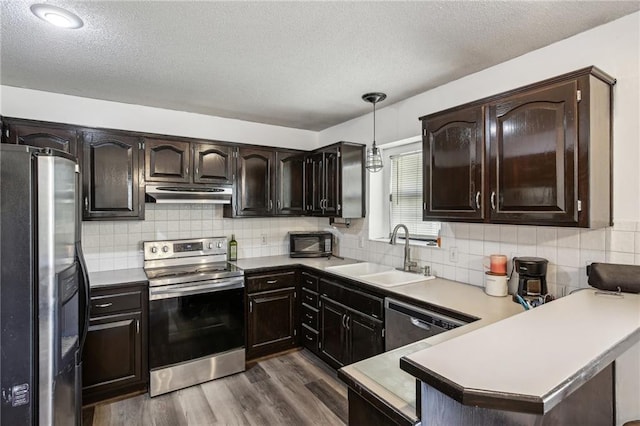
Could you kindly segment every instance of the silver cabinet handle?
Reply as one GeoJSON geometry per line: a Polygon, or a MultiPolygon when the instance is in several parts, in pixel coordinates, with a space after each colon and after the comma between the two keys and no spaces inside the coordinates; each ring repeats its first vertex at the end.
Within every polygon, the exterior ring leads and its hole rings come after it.
{"type": "Polygon", "coordinates": [[[94,305],[95,307],[100,308],[105,308],[109,307],[113,305],[113,303],[103,303],[105,304],[100,304],[94,305]]]}
{"type": "Polygon", "coordinates": [[[345,319],[346,321],[346,314],[343,314],[342,319],[342,324],[343,328],[346,328],[345,319]]]}
{"type": "Polygon", "coordinates": [[[496,210],[495,198],[496,194],[494,190],[491,194],[491,202],[492,210],[496,210]]]}
{"type": "Polygon", "coordinates": [[[198,175],[199,171],[199,169],[197,166],[195,169],[195,175],[198,175]]]}
{"type": "Polygon", "coordinates": [[[272,200],[269,200],[268,205],[268,209],[271,210],[273,206],[272,200]]]}
{"type": "Polygon", "coordinates": [[[305,338],[309,341],[313,341],[313,338],[308,335],[305,335],[305,338]]]}
{"type": "Polygon", "coordinates": [[[349,324],[350,320],[350,316],[346,316],[345,327],[348,330],[350,330],[349,324]]]}
{"type": "Polygon", "coordinates": [[[85,210],[89,211],[88,210],[88,198],[86,195],[84,198],[84,204],[85,210]]]}
{"type": "Polygon", "coordinates": [[[251,313],[253,309],[253,304],[251,300],[249,303],[250,310],[248,311],[251,313]]]}
{"type": "Polygon", "coordinates": [[[305,313],[305,316],[309,319],[313,319],[313,316],[307,313],[305,313]]]}
{"type": "Polygon", "coordinates": [[[140,334],[140,320],[136,320],[136,330],[137,334],[140,334]]]}
{"type": "Polygon", "coordinates": [[[476,208],[479,209],[480,209],[480,200],[481,192],[479,191],[477,191],[475,198],[476,208]]]}
{"type": "Polygon", "coordinates": [[[277,283],[278,280],[277,279],[275,280],[267,280],[266,283],[269,284],[273,284],[277,283]]]}
{"type": "Polygon", "coordinates": [[[185,174],[188,175],[189,173],[189,167],[187,167],[185,171],[185,174]]]}

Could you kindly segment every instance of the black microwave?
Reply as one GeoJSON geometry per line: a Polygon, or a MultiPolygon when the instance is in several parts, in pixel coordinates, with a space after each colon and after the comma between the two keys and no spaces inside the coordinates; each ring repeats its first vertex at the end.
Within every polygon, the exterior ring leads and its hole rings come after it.
{"type": "Polygon", "coordinates": [[[333,235],[329,232],[302,232],[290,232],[290,257],[329,257],[332,255],[333,243],[333,235]]]}

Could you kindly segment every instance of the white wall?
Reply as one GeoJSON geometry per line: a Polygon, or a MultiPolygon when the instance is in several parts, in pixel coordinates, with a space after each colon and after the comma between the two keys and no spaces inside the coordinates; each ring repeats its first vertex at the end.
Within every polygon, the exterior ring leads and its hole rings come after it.
{"type": "Polygon", "coordinates": [[[0,112],[3,116],[66,123],[84,126],[127,130],[197,138],[210,139],[270,146],[311,150],[318,147],[316,132],[185,112],[99,100],[6,86],[0,86],[0,112]]]}

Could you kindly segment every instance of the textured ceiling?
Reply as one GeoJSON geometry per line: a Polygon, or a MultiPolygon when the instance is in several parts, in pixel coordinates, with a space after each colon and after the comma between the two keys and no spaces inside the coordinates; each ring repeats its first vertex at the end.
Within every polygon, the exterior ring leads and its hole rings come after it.
{"type": "Polygon", "coordinates": [[[31,14],[29,7],[34,1],[1,1],[0,83],[5,85],[247,120],[317,131],[369,112],[372,106],[359,99],[364,92],[383,91],[389,95],[382,107],[639,10],[639,1],[533,1],[319,2],[51,1],[74,12],[84,20],[85,26],[77,31],[54,28],[31,14]]]}

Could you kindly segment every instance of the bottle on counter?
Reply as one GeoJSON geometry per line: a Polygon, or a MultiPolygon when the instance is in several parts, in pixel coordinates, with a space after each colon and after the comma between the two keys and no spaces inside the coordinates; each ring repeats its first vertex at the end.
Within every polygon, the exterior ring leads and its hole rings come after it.
{"type": "Polygon", "coordinates": [[[235,234],[232,234],[231,239],[228,244],[228,260],[231,261],[236,261],[237,259],[237,248],[238,244],[236,240],[235,239],[235,234]]]}

